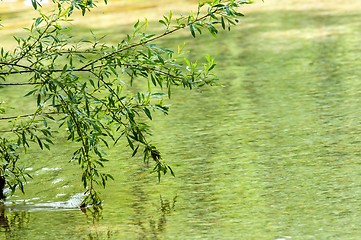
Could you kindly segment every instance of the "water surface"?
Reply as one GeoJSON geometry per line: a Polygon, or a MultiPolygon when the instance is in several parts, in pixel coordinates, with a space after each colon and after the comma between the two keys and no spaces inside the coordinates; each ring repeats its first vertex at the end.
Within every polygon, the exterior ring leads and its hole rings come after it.
{"type": "Polygon", "coordinates": [[[206,88],[202,92],[181,90],[176,90],[170,102],[173,106],[169,116],[157,116],[151,124],[154,128],[152,141],[158,145],[166,160],[175,169],[176,177],[165,176],[159,185],[155,175],[150,173],[150,169],[141,165],[141,157],[129,158],[130,153],[119,146],[109,154],[114,157],[109,169],[116,179],[103,192],[104,210],[101,218],[95,222],[89,212],[83,213],[75,207],[82,191],[77,166],[67,162],[66,156],[72,153],[71,148],[63,144],[59,146],[60,153],[30,153],[28,168],[35,176],[27,185],[25,196],[19,194],[8,199],[0,216],[0,236],[6,239],[359,239],[361,235],[360,219],[361,169],[360,161],[361,149],[360,121],[361,91],[360,43],[361,18],[358,11],[340,12],[272,9],[272,11],[255,11],[247,15],[244,26],[215,40],[210,37],[201,37],[192,46],[192,54],[215,51],[222,87],[206,88]]]}

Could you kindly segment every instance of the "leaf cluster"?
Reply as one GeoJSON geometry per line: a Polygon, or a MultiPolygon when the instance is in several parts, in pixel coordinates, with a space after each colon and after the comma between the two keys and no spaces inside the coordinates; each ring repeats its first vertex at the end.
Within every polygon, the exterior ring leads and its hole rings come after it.
{"type": "MultiPolygon", "coordinates": [[[[84,14],[96,5],[90,0],[53,0],[57,7],[53,15],[40,14],[29,29],[27,37],[14,37],[18,47],[11,51],[0,50],[0,86],[11,87],[19,87],[32,84],[33,88],[26,94],[27,98],[34,99],[37,110],[33,113],[26,113],[22,115],[1,117],[0,120],[10,120],[13,124],[11,128],[5,132],[16,137],[10,138],[1,138],[0,158],[5,164],[0,171],[1,176],[13,176],[17,183],[12,188],[19,186],[23,191],[24,173],[16,166],[20,156],[16,153],[20,148],[26,149],[32,146],[29,142],[36,143],[42,149],[49,149],[53,143],[54,133],[61,130],[66,132],[68,141],[75,142],[78,146],[70,160],[77,162],[82,170],[81,180],[85,189],[86,197],[83,203],[101,207],[101,199],[96,186],[105,187],[108,180],[113,178],[110,174],[104,171],[104,167],[110,159],[106,159],[106,149],[122,141],[131,149],[134,157],[142,148],[144,163],[152,159],[159,181],[162,174],[169,172],[174,175],[172,168],[163,161],[161,153],[148,139],[150,132],[148,122],[153,119],[155,110],[168,115],[169,107],[163,99],[171,97],[172,88],[179,86],[190,89],[202,87],[208,85],[214,85],[217,79],[211,72],[216,65],[215,60],[208,54],[204,60],[193,61],[187,58],[183,47],[178,47],[177,51],[159,46],[155,41],[185,29],[189,29],[191,36],[195,37],[205,29],[213,35],[217,35],[220,29],[229,29],[238,22],[237,17],[243,16],[238,10],[240,6],[249,2],[240,0],[223,1],[216,0],[199,4],[197,12],[184,16],[175,17],[171,11],[158,22],[165,27],[161,33],[147,33],[148,21],[136,22],[131,33],[115,45],[109,45],[93,34],[90,39],[74,40],[67,23],[74,10],[78,9],[84,14]],[[26,80],[19,82],[8,81],[14,75],[26,80]],[[140,91],[134,86],[139,84],[146,86],[146,90],[140,91]]],[[[35,10],[41,6],[37,0],[32,1],[35,10]]],[[[5,113],[6,109],[0,107],[1,113],[5,113]]]]}

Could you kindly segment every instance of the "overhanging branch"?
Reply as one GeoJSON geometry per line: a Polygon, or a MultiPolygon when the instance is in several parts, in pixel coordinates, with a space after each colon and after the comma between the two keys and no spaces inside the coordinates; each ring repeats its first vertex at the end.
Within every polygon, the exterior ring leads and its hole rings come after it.
{"type": "Polygon", "coordinates": [[[62,112],[45,112],[47,113],[38,114],[32,113],[34,114],[25,114],[17,116],[0,117],[0,121],[5,120],[10,120],[20,118],[30,117],[34,117],[35,115],[39,116],[54,115],[65,114],[62,112]]]}
{"type": "Polygon", "coordinates": [[[16,86],[31,85],[39,85],[44,83],[41,82],[34,82],[36,83],[29,82],[25,82],[23,83],[0,83],[0,86],[16,86]]]}

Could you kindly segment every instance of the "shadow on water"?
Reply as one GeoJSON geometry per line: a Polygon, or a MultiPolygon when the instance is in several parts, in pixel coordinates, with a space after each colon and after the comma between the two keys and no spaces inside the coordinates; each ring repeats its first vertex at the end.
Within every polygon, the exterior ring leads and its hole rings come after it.
{"type": "MultiPolygon", "coordinates": [[[[45,206],[46,207],[17,205],[7,206],[3,203],[0,204],[0,239],[24,239],[25,235],[30,239],[52,239],[56,236],[60,239],[89,239],[93,240],[108,239],[117,239],[118,235],[124,235],[125,231],[122,226],[114,226],[110,228],[103,224],[103,220],[102,211],[94,212],[90,209],[86,211],[80,211],[80,209],[66,209],[62,208],[45,206]],[[64,228],[51,225],[56,217],[62,217],[64,228]],[[49,218],[49,226],[40,221],[37,226],[36,222],[39,217],[49,218]],[[43,231],[43,236],[39,237],[39,231],[43,231]],[[72,228],[68,227],[72,224],[72,228]],[[123,233],[118,231],[124,231],[123,233]]],[[[159,197],[159,204],[156,212],[148,212],[152,208],[147,208],[148,196],[140,187],[132,188],[135,199],[138,199],[132,205],[134,212],[131,217],[132,221],[130,226],[137,228],[137,239],[164,239],[164,234],[167,228],[168,218],[176,208],[177,195],[170,199],[164,198],[161,194],[159,197]]],[[[133,231],[132,236],[135,236],[133,231]]]]}
{"type": "Polygon", "coordinates": [[[155,196],[147,192],[145,188],[146,188],[145,179],[142,177],[147,170],[143,169],[138,169],[138,171],[133,174],[133,178],[132,185],[130,190],[134,200],[131,204],[131,208],[133,209],[133,214],[130,215],[131,221],[131,225],[136,227],[138,230],[138,239],[164,239],[164,234],[166,230],[168,218],[176,208],[177,199],[177,195],[170,199],[163,197],[160,193],[159,198],[159,204],[156,211],[154,211],[154,206],[148,205],[153,202],[152,196],[155,196]]]}
{"type": "MultiPolygon", "coordinates": [[[[0,238],[5,240],[24,239],[28,239],[24,236],[31,238],[33,230],[32,228],[33,222],[37,220],[37,215],[33,212],[26,210],[14,210],[11,208],[5,206],[4,203],[1,203],[0,208],[0,238]]],[[[83,232],[76,232],[70,235],[69,239],[79,239],[80,236],[82,240],[83,239],[105,239],[103,232],[99,233],[96,231],[85,231],[83,232]]],[[[59,238],[57,239],[65,239],[66,233],[62,231],[61,235],[53,234],[35,237],[35,238],[40,239],[54,239],[57,235],[59,238]]],[[[89,226],[96,225],[96,219],[100,219],[97,215],[95,220],[94,214],[90,220],[88,215],[86,218],[89,226]]],[[[45,215],[48,219],[50,212],[54,213],[54,211],[66,211],[57,209],[48,210],[41,210],[37,209],[36,211],[45,211],[45,215]]],[[[43,233],[47,232],[52,228],[43,228],[42,231],[43,233]]],[[[35,236],[39,234],[36,232],[35,236]]]]}
{"type": "Polygon", "coordinates": [[[3,239],[15,239],[21,235],[21,233],[22,229],[26,228],[30,220],[30,213],[25,211],[20,211],[12,212],[7,209],[3,202],[1,202],[0,205],[0,225],[1,227],[0,234],[4,236],[5,238],[3,239]],[[5,234],[1,234],[2,231],[5,234]]]}

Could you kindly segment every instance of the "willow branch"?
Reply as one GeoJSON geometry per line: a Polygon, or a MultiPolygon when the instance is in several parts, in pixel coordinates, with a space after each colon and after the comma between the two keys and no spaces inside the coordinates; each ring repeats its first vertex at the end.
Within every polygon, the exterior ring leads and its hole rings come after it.
{"type": "Polygon", "coordinates": [[[175,28],[169,31],[167,31],[163,33],[153,37],[147,40],[132,44],[113,52],[92,61],[86,64],[82,67],[79,69],[84,69],[94,64],[95,63],[111,57],[124,51],[140,46],[144,45],[150,42],[152,42],[160,38],[164,37],[177,31],[181,30],[202,20],[216,13],[220,9],[216,9],[210,12],[209,12],[205,15],[203,17],[197,18],[193,21],[182,26],[178,26],[175,28]]]}
{"type": "Polygon", "coordinates": [[[28,66],[22,65],[17,63],[5,62],[0,62],[0,65],[7,66],[18,67],[26,69],[33,71],[36,71],[36,69],[34,69],[28,66]]]}
{"type": "MultiPolygon", "coordinates": [[[[92,71],[88,67],[96,63],[109,58],[122,52],[136,47],[141,46],[158,39],[164,37],[177,31],[181,30],[214,14],[220,10],[216,9],[199,18],[198,17],[193,21],[188,23],[181,26],[177,26],[176,28],[153,37],[147,40],[132,44],[94,60],[86,64],[79,68],[66,70],[70,72],[79,72],[92,71]]],[[[39,70],[26,66],[17,64],[19,58],[12,63],[8,63],[0,62],[0,65],[5,65],[23,68],[27,70],[4,72],[0,72],[0,76],[3,75],[30,73],[36,72],[39,70]]],[[[0,86],[11,86],[32,85],[43,84],[43,82],[33,83],[0,83],[0,86]]],[[[51,25],[53,21],[50,21],[42,33],[38,38],[34,44],[29,48],[32,48],[35,44],[35,43],[39,41],[44,34],[51,25]]],[[[52,73],[61,72],[64,70],[62,69],[53,69],[48,71],[52,73]]],[[[152,69],[148,69],[151,70],[156,71],[164,75],[169,75],[169,73],[163,72],[160,70],[152,69]]],[[[179,78],[177,79],[181,78],[170,74],[170,77],[179,78]]],[[[93,67],[92,69],[102,67],[102,65],[93,67]]],[[[22,58],[26,55],[28,51],[24,54],[22,54],[22,58]]],[[[47,72],[46,70],[42,70],[42,72],[47,72]]]]}
{"type": "Polygon", "coordinates": [[[50,21],[49,21],[43,31],[38,37],[32,45],[28,47],[28,49],[22,53],[19,57],[13,60],[13,63],[16,64],[28,54],[35,46],[41,39],[45,34],[48,30],[52,24],[52,23],[56,21],[52,20],[50,21]]]}
{"type": "Polygon", "coordinates": [[[3,120],[10,120],[20,118],[30,117],[34,117],[35,115],[39,116],[54,115],[65,114],[62,112],[44,112],[46,113],[36,114],[37,113],[29,114],[25,114],[17,116],[0,117],[0,121],[3,120]]]}
{"type": "Polygon", "coordinates": [[[0,86],[17,86],[32,85],[40,85],[44,83],[42,82],[26,82],[22,83],[0,83],[0,86]]]}

